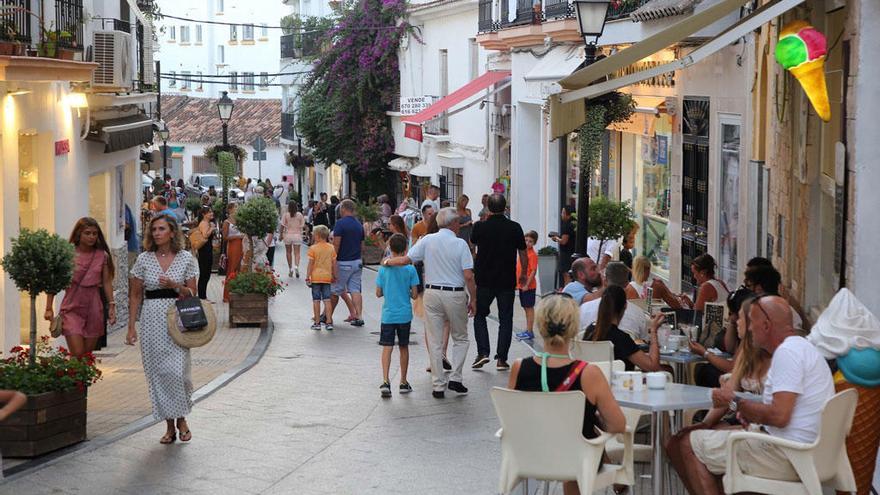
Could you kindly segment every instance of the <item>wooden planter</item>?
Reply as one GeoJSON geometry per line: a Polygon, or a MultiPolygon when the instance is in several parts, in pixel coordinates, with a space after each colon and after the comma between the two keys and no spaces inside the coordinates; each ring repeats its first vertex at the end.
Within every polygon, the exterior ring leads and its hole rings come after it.
{"type": "Polygon", "coordinates": [[[87,399],[86,392],[72,391],[52,392],[30,396],[24,407],[0,423],[0,451],[7,457],[36,457],[86,440],[86,431],[87,399]]]}
{"type": "Polygon", "coordinates": [[[234,294],[230,293],[229,308],[229,323],[231,328],[237,325],[254,326],[259,326],[265,328],[268,324],[268,296],[261,294],[234,294]]]}
{"type": "Polygon", "coordinates": [[[362,260],[363,264],[368,265],[375,265],[380,264],[384,253],[384,249],[379,246],[370,246],[362,243],[362,260]]]}

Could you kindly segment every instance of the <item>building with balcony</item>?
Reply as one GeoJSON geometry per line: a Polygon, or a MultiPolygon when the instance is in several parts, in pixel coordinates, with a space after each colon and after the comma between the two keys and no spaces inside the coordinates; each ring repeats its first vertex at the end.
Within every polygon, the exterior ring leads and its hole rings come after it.
{"type": "Polygon", "coordinates": [[[159,57],[162,62],[162,93],[194,96],[219,99],[221,91],[228,91],[231,98],[271,99],[281,97],[281,77],[277,76],[278,52],[282,33],[279,27],[277,0],[184,0],[175,2],[163,2],[162,13],[192,20],[186,21],[165,17],[158,23],[162,29],[158,37],[159,57]]]}
{"type": "MultiPolygon", "coordinates": [[[[154,92],[152,25],[133,0],[113,3],[88,0],[3,0],[0,9],[13,12],[0,39],[0,91],[4,103],[0,108],[0,146],[2,178],[0,187],[0,256],[7,253],[21,228],[46,229],[67,238],[77,219],[89,215],[99,222],[118,266],[114,286],[117,301],[127,299],[128,259],[126,237],[126,207],[137,216],[142,201],[140,152],[153,141],[154,92]],[[40,19],[57,43],[40,42],[40,19]]],[[[29,297],[19,292],[5,273],[0,282],[0,349],[6,349],[28,340],[29,297]]],[[[117,315],[122,326],[127,317],[127,307],[120,303],[117,315]]],[[[48,336],[48,323],[39,319],[39,334],[48,336]]],[[[131,225],[131,232],[139,232],[139,225],[131,225]]],[[[38,303],[42,309],[46,299],[40,298],[38,303]]]]}

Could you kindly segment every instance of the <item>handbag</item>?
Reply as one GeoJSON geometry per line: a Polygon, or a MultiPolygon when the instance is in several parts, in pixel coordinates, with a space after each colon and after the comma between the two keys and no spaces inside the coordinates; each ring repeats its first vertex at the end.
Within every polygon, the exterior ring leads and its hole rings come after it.
{"type": "Polygon", "coordinates": [[[189,237],[191,246],[193,250],[197,251],[205,245],[209,241],[204,235],[199,228],[197,228],[191,232],[189,237]]]}
{"type": "Polygon", "coordinates": [[[180,321],[184,330],[197,330],[205,327],[208,323],[207,316],[202,306],[201,301],[198,297],[190,296],[176,301],[175,303],[180,321]]]}

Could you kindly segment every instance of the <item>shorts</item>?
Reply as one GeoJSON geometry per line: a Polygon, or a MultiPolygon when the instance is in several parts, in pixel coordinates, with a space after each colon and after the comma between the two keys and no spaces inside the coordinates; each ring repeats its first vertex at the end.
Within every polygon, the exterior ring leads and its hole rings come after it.
{"type": "Polygon", "coordinates": [[[335,296],[346,292],[351,293],[361,293],[362,260],[354,260],[352,261],[337,261],[337,280],[332,287],[332,292],[335,296]]]}
{"type": "MultiPolygon", "coordinates": [[[[740,468],[744,473],[767,479],[794,481],[800,479],[784,452],[777,446],[758,440],[748,440],[737,442],[737,458],[740,468]]],[[[742,431],[741,429],[711,430],[694,430],[690,434],[690,442],[697,459],[705,465],[710,472],[716,475],[725,474],[727,457],[726,452],[727,440],[731,433],[742,431]]]]}
{"type": "Polygon", "coordinates": [[[379,345],[384,346],[395,346],[395,333],[397,337],[398,346],[405,347],[409,345],[409,339],[411,326],[411,322],[399,323],[390,324],[382,323],[380,327],[380,336],[379,345]]]}
{"type": "Polygon", "coordinates": [[[331,296],[331,284],[327,283],[313,283],[311,287],[312,295],[312,301],[318,301],[329,300],[331,296]]]}
{"type": "Polygon", "coordinates": [[[522,309],[523,308],[534,308],[536,303],[536,289],[529,290],[519,290],[519,296],[522,309]]]}
{"type": "Polygon", "coordinates": [[[298,246],[303,244],[303,238],[300,234],[299,236],[293,235],[285,235],[283,241],[285,245],[294,245],[298,246]]]}

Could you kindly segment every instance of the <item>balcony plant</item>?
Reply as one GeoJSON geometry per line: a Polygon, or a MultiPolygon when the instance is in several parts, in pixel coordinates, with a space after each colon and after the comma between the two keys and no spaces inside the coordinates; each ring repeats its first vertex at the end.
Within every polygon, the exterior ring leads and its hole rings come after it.
{"type": "Polygon", "coordinates": [[[25,45],[19,40],[18,27],[13,19],[4,19],[0,21],[0,55],[4,55],[19,56],[24,55],[24,49],[25,45]]]}

